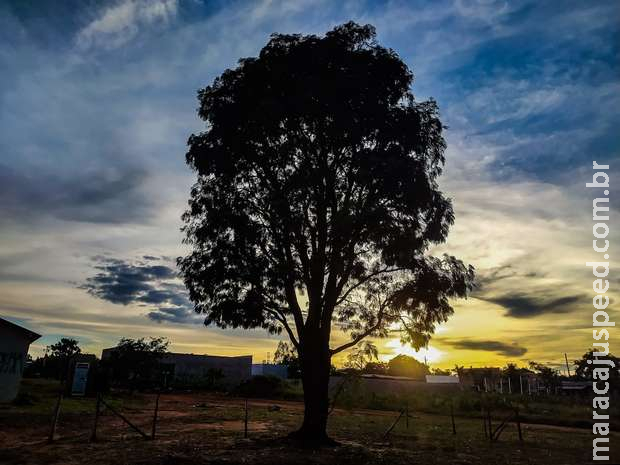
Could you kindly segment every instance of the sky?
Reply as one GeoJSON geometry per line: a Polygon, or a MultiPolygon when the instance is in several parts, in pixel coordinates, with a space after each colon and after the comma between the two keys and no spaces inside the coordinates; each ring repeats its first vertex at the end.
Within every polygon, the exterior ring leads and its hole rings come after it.
{"type": "MultiPolygon", "coordinates": [[[[620,322],[617,300],[620,281],[613,249],[619,238],[617,195],[620,109],[620,6],[617,2],[461,0],[424,2],[299,0],[277,1],[146,0],[37,2],[16,0],[0,3],[0,315],[44,335],[30,349],[35,356],[60,337],[76,337],[85,352],[98,353],[124,337],[167,336],[174,351],[223,355],[253,354],[255,362],[270,358],[280,338],[261,331],[207,329],[193,311],[175,267],[175,258],[185,253],[180,226],[194,176],[184,162],[188,135],[204,128],[198,117],[196,92],[243,57],[256,56],[273,33],[322,34],[348,20],[375,25],[379,43],[396,51],[416,75],[412,90],[418,101],[432,97],[438,102],[447,140],[446,167],[439,186],[453,198],[456,220],[447,242],[431,252],[448,252],[477,267],[478,287],[467,300],[454,301],[455,315],[438,329],[428,348],[417,352],[394,339],[377,341],[382,361],[404,352],[439,367],[527,364],[532,359],[555,367],[581,356],[592,345],[592,272],[584,263],[598,258],[592,250],[592,189],[584,186],[592,177],[592,161],[610,165],[611,317],[620,322]]],[[[335,333],[334,345],[346,336],[335,333]]]]}

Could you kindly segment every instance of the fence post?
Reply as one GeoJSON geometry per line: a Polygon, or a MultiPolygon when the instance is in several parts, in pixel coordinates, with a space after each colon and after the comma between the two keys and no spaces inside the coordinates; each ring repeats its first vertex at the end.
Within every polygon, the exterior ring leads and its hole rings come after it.
{"type": "Polygon", "coordinates": [[[522,441],[523,441],[522,431],[521,426],[521,424],[518,406],[515,410],[517,427],[518,431],[519,440],[522,441]]]}
{"type": "Polygon", "coordinates": [[[408,402],[407,400],[405,408],[406,416],[406,427],[408,430],[409,426],[409,413],[408,402]]]}
{"type": "Polygon", "coordinates": [[[481,406],[481,418],[482,418],[484,434],[485,438],[488,437],[487,426],[487,420],[485,416],[484,410],[484,406],[481,406]]]}
{"type": "Polygon", "coordinates": [[[453,400],[451,399],[450,407],[451,419],[452,425],[452,429],[453,435],[456,435],[456,430],[455,421],[453,404],[453,400]]]}
{"type": "Polygon", "coordinates": [[[244,428],[244,438],[248,439],[248,400],[246,397],[245,402],[245,409],[244,428]]]}
{"type": "Polygon", "coordinates": [[[58,398],[54,410],[50,432],[48,438],[48,442],[50,443],[54,441],[57,425],[58,420],[63,396],[62,390],[60,390],[58,398]]]}
{"type": "Polygon", "coordinates": [[[98,392],[96,396],[96,399],[94,421],[92,430],[90,438],[90,441],[94,441],[93,442],[97,440],[97,427],[100,410],[101,396],[102,395],[98,392]]]}
{"type": "Polygon", "coordinates": [[[156,396],[154,412],[153,419],[152,427],[151,438],[153,441],[155,439],[156,431],[156,425],[158,416],[158,412],[160,396],[160,391],[158,391],[156,396]]]}
{"type": "Polygon", "coordinates": [[[487,408],[487,417],[489,436],[489,438],[492,442],[493,440],[493,432],[491,416],[490,408],[488,406],[487,408]]]}

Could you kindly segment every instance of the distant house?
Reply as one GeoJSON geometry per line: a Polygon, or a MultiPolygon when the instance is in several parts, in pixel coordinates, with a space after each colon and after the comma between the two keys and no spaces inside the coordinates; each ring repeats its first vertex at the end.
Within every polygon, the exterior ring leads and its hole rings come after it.
{"type": "Polygon", "coordinates": [[[288,366],[281,364],[276,364],[262,363],[260,364],[252,364],[252,368],[251,372],[252,376],[262,375],[265,376],[274,376],[285,380],[288,376],[288,366]]]}
{"type": "Polygon", "coordinates": [[[22,375],[26,362],[30,344],[42,336],[23,327],[2,318],[0,318],[0,402],[9,402],[16,398],[19,391],[22,375]]]}
{"type": "MultiPolygon", "coordinates": [[[[252,356],[219,356],[176,353],[166,353],[160,362],[170,377],[167,381],[182,385],[211,385],[216,384],[224,386],[234,386],[250,378],[252,374],[252,356]]],[[[116,348],[107,348],[102,351],[102,361],[109,360],[116,348]]]]}

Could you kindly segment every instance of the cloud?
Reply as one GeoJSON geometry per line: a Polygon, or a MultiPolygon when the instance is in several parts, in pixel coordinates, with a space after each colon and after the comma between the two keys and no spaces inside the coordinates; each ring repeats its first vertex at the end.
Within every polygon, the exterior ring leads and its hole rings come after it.
{"type": "Polygon", "coordinates": [[[498,341],[490,340],[476,340],[465,339],[461,340],[442,340],[442,342],[458,349],[467,350],[485,351],[494,352],[506,356],[523,356],[527,351],[527,349],[515,343],[510,344],[498,341]]]}
{"type": "Polygon", "coordinates": [[[187,291],[180,281],[176,267],[160,263],[161,259],[157,257],[144,255],[142,260],[134,262],[98,256],[93,259],[96,264],[94,268],[100,271],[95,275],[89,278],[80,287],[93,296],[115,304],[128,305],[134,304],[151,308],[146,316],[155,322],[193,323],[200,319],[193,311],[193,306],[189,300],[187,291]]]}
{"type": "Polygon", "coordinates": [[[0,164],[0,209],[3,213],[0,223],[13,219],[21,221],[30,221],[50,217],[63,220],[99,223],[119,223],[131,221],[139,221],[150,212],[150,200],[140,192],[146,176],[144,169],[121,166],[83,173],[79,173],[77,177],[64,176],[59,173],[29,173],[0,164]]]}
{"type": "Polygon", "coordinates": [[[139,32],[142,27],[160,23],[165,24],[176,15],[178,4],[177,0],[126,0],[104,10],[100,16],[89,23],[77,33],[76,43],[79,48],[86,49],[97,46],[107,49],[112,49],[122,46],[134,38],[139,32]]]}
{"type": "Polygon", "coordinates": [[[506,309],[506,315],[515,318],[529,318],[538,316],[549,313],[561,314],[574,311],[576,304],[583,300],[584,296],[580,294],[572,295],[551,299],[547,299],[543,296],[537,295],[529,295],[518,293],[511,293],[494,297],[477,297],[483,300],[502,306],[506,309]]]}

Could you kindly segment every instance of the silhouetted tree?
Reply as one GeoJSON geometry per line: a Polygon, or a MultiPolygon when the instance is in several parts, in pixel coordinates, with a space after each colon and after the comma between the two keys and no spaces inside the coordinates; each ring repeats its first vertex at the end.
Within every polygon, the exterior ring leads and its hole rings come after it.
{"type": "Polygon", "coordinates": [[[57,357],[61,359],[68,359],[82,352],[81,351],[78,341],[74,339],[70,338],[61,338],[57,343],[47,346],[48,354],[52,357],[57,357]]]}
{"type": "Polygon", "coordinates": [[[55,378],[62,381],[66,378],[69,364],[72,357],[81,353],[78,341],[71,338],[62,338],[57,342],[47,346],[45,355],[29,362],[26,366],[24,373],[24,377],[40,376],[46,378],[55,378]]]}
{"type": "Polygon", "coordinates": [[[438,190],[437,179],[443,168],[445,143],[435,101],[417,102],[410,91],[413,75],[396,53],[376,44],[374,27],[347,23],[328,32],[324,37],[275,34],[256,58],[245,58],[199,92],[199,116],[206,121],[206,131],[190,136],[187,163],[198,173],[184,217],[186,240],[193,250],[178,261],[196,311],[206,315],[205,323],[222,327],[263,328],[275,334],[285,330],[300,356],[305,404],[304,422],[296,437],[327,442],[328,384],[332,356],[357,344],[367,336],[385,337],[394,325],[401,325],[403,341],[418,347],[426,345],[436,325],[454,313],[448,299],[465,296],[473,280],[473,269],[452,256],[434,257],[424,255],[431,245],[444,242],[454,218],[451,202],[438,190]],[[337,347],[329,347],[334,325],[351,336],[349,341],[337,347]]]}
{"type": "Polygon", "coordinates": [[[162,337],[147,339],[142,338],[138,339],[122,338],[112,352],[110,358],[105,361],[105,365],[111,370],[113,379],[123,385],[130,387],[132,390],[143,385],[150,384],[158,374],[157,372],[159,367],[160,361],[167,352],[169,341],[162,337]]]}
{"type": "Polygon", "coordinates": [[[378,358],[378,351],[375,345],[370,342],[365,341],[349,353],[344,367],[353,370],[359,373],[363,372],[368,363],[378,358]]]}
{"type": "Polygon", "coordinates": [[[420,362],[414,358],[406,355],[398,355],[390,360],[388,363],[388,374],[391,376],[398,376],[409,377],[417,379],[424,379],[426,375],[430,373],[428,365],[420,362]]]}
{"type": "Polygon", "coordinates": [[[604,380],[609,382],[611,390],[615,392],[620,390],[620,358],[616,357],[611,353],[606,356],[593,356],[597,352],[592,349],[583,354],[581,359],[573,361],[576,366],[575,377],[578,379],[590,381],[594,380],[594,374],[593,369],[596,368],[602,369],[597,374],[597,379],[602,379],[605,375],[605,371],[607,371],[608,379],[604,380]],[[592,363],[595,360],[603,363],[592,363]]]}
{"type": "Polygon", "coordinates": [[[547,389],[551,392],[560,384],[560,375],[558,371],[550,367],[544,365],[540,363],[532,361],[529,364],[530,369],[537,375],[547,389]]]}
{"type": "Polygon", "coordinates": [[[274,357],[274,363],[285,365],[287,368],[287,374],[288,378],[295,379],[301,378],[301,369],[298,355],[294,346],[284,341],[279,341],[274,357]]]}

